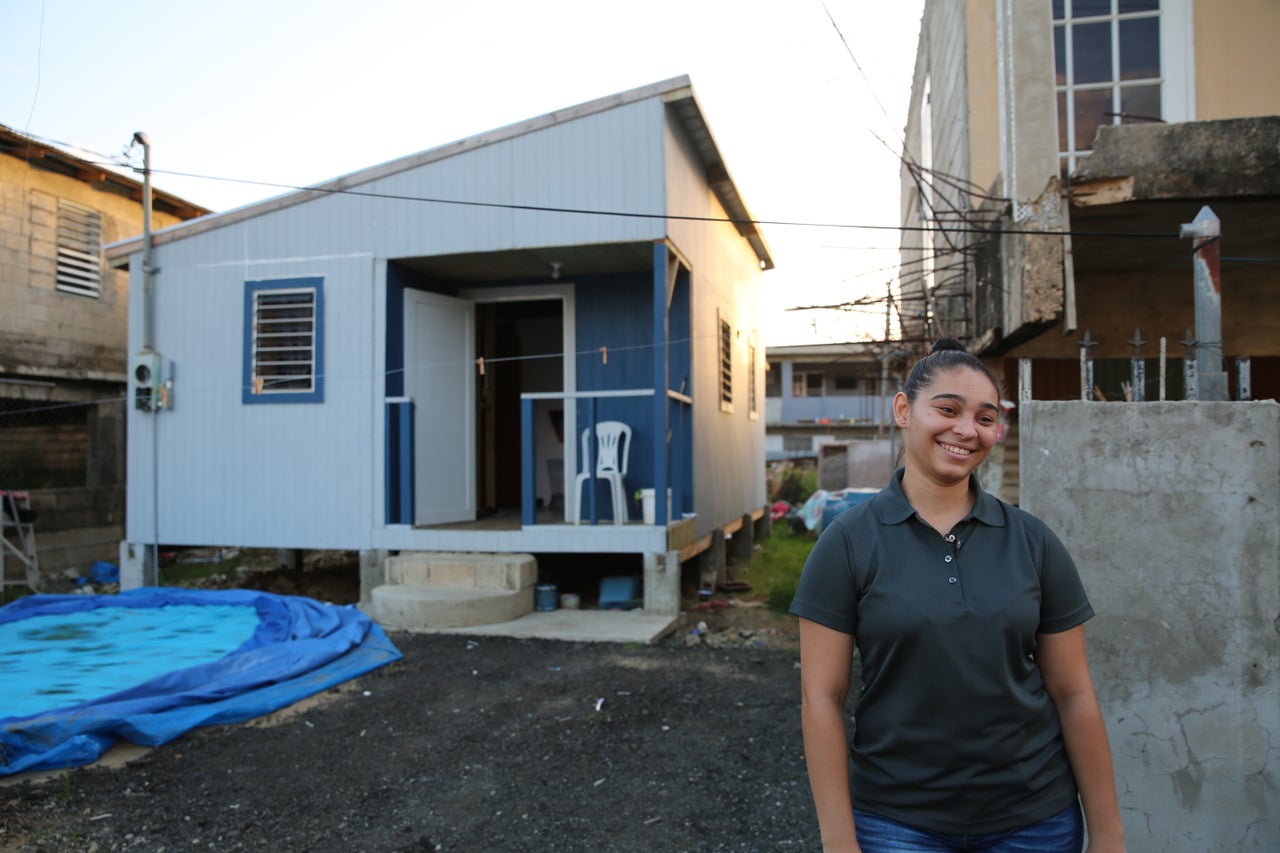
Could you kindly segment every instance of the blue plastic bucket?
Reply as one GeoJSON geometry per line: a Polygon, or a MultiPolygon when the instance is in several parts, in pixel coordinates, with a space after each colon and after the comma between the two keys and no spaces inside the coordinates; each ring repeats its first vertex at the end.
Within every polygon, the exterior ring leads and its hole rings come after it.
{"type": "Polygon", "coordinates": [[[535,610],[540,611],[552,611],[557,609],[558,591],[557,585],[553,584],[540,584],[535,586],[534,595],[534,602],[535,610]]]}

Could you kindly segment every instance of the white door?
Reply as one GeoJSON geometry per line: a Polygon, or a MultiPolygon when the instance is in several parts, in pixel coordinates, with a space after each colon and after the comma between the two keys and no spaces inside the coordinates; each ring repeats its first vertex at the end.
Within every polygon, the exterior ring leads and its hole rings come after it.
{"type": "Polygon", "coordinates": [[[414,401],[414,524],[423,525],[475,520],[476,511],[474,397],[474,313],[471,301],[413,290],[405,290],[405,395],[414,401]]]}

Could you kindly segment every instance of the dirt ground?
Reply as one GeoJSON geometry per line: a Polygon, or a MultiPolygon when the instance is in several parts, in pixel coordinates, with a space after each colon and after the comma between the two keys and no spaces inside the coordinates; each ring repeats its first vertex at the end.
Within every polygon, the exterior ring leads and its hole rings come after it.
{"type": "MultiPolygon", "coordinates": [[[[262,720],[235,726],[202,728],[114,767],[108,762],[31,779],[0,781],[0,850],[22,853],[77,851],[271,850],[276,851],[709,851],[808,850],[820,847],[805,775],[799,720],[799,670],[793,622],[741,599],[737,605],[711,604],[684,614],[682,627],[660,644],[648,647],[392,633],[405,658],[262,720]]],[[[308,594],[306,572],[265,582],[295,585],[289,594],[308,594]]]]}

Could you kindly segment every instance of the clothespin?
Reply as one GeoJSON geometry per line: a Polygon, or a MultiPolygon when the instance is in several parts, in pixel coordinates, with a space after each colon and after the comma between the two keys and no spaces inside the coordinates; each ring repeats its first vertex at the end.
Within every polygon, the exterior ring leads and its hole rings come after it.
{"type": "Polygon", "coordinates": [[[485,374],[485,360],[483,356],[476,358],[476,363],[478,367],[479,375],[484,376],[485,374]]]}
{"type": "Polygon", "coordinates": [[[602,364],[606,366],[608,362],[607,349],[606,345],[599,347],[599,351],[602,357],[602,364]]]}

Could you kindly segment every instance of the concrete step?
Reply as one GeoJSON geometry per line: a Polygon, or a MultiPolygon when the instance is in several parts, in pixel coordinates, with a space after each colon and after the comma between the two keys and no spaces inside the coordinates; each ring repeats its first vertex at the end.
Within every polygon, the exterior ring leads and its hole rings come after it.
{"type": "Polygon", "coordinates": [[[534,586],[537,575],[537,562],[531,554],[514,553],[440,552],[403,552],[387,559],[387,578],[388,583],[415,586],[436,586],[515,591],[534,586]]]}
{"type": "Polygon", "coordinates": [[[408,630],[467,627],[509,622],[533,611],[533,586],[526,586],[516,590],[469,587],[453,587],[438,585],[386,584],[374,588],[371,593],[370,614],[378,623],[387,628],[408,630]]]}

